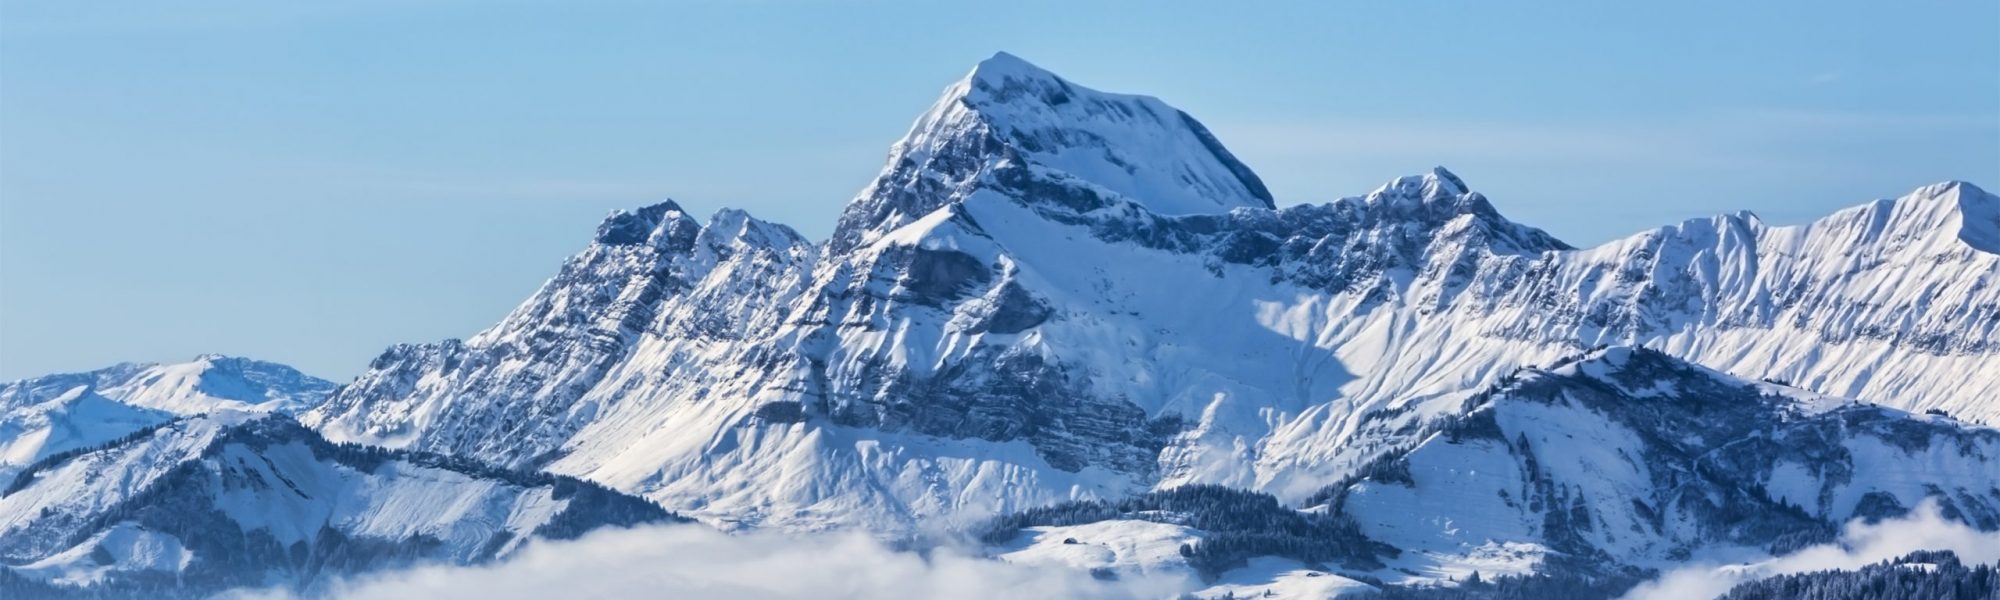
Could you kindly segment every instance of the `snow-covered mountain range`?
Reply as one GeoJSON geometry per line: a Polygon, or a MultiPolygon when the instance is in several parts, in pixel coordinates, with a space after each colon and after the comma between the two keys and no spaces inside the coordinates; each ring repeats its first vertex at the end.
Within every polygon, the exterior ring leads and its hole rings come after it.
{"type": "Polygon", "coordinates": [[[1275,590],[1318,598],[1327,589],[1433,584],[1483,573],[1487,578],[1552,572],[1604,577],[1670,569],[1684,563],[1750,560],[1834,542],[1844,522],[1901,516],[1928,502],[1947,517],[1990,532],[2000,523],[2000,430],[1734,377],[1643,348],[1614,347],[1563,360],[1558,366],[1520,369],[1467,398],[1457,416],[1417,425],[1388,410],[1363,419],[1403,430],[1402,444],[1302,502],[1303,510],[1335,525],[1310,528],[1256,517],[1276,500],[1179,489],[1115,503],[1085,502],[1017,512],[982,533],[1004,559],[1029,564],[1053,564],[1126,576],[1210,570],[1213,592],[1275,590]],[[1354,546],[1386,547],[1374,560],[1354,560],[1354,546]],[[1299,529],[1328,531],[1296,540],[1282,535],[1299,529]]]}
{"type": "Polygon", "coordinates": [[[1942,409],[1970,422],[1999,421],[2000,307],[2000,200],[1970,184],[1951,182],[1851,208],[1802,226],[1769,226],[1748,213],[1695,219],[1583,250],[1503,217],[1489,201],[1445,169],[1397,179],[1364,196],[1278,208],[1263,184],[1194,119],[1152,98],[1095,92],[1002,54],[954,84],[891,150],[888,165],[847,207],[831,240],[815,245],[787,228],[727,210],[702,223],[671,202],[611,216],[591,244],[506,320],[468,340],[394,348],[303,420],[334,439],[453,454],[584,477],[649,497],[713,523],[811,528],[856,525],[893,529],[932,519],[961,520],[1064,500],[1207,482],[1265,491],[1293,503],[1351,475],[1406,439],[1371,415],[1400,413],[1409,428],[1460,413],[1466,397],[1517,370],[1606,344],[1647,347],[1743,378],[1781,380],[1827,395],[1861,398],[1908,410],[1942,409]]]}
{"type": "Polygon", "coordinates": [[[1502,540],[1601,563],[1663,567],[1699,554],[1781,552],[1832,540],[1843,522],[1901,516],[1925,501],[1936,502],[1948,516],[1987,530],[2000,528],[2000,430],[1818,394],[1787,386],[1741,380],[1649,350],[1617,346],[1553,368],[1524,369],[1468,399],[1463,413],[1414,438],[1415,445],[1386,453],[1353,477],[1322,490],[1309,504],[1327,503],[1331,512],[1353,517],[1369,537],[1410,552],[1443,556],[1474,555],[1486,545],[1502,540]]]}
{"type": "MultiPolygon", "coordinates": [[[[666,518],[634,508],[628,493],[718,528],[861,529],[892,537],[1013,522],[1023,533],[990,538],[1003,558],[1129,573],[1234,569],[1213,591],[1247,578],[1324,592],[1593,562],[1606,569],[1655,569],[1692,558],[1779,551],[1828,540],[1846,519],[1894,516],[1926,502],[1979,529],[2000,529],[2000,198],[1962,181],[1931,185],[1794,226],[1773,226],[1748,213],[1697,218],[1584,249],[1512,220],[1445,168],[1394,179],[1368,194],[1312,204],[1277,198],[1197,120],[1155,98],[1096,92],[1002,53],[978,65],[919,118],[823,242],[731,209],[700,220],[672,202],[612,214],[542,288],[496,325],[464,340],[393,346],[342,387],[266,363],[206,356],[188,365],[136,365],[15,382],[0,389],[0,476],[22,471],[0,509],[0,562],[34,581],[94,580],[105,572],[180,572],[212,542],[172,524],[132,520],[120,500],[156,487],[280,547],[317,537],[383,540],[397,559],[484,560],[560,520],[565,530],[666,518]],[[1234,507],[1338,534],[1339,540],[1301,541],[1205,512],[1234,507]],[[584,487],[609,510],[571,518],[548,499],[584,487]]],[[[314,559],[254,565],[294,573],[320,568],[314,559]]]]}

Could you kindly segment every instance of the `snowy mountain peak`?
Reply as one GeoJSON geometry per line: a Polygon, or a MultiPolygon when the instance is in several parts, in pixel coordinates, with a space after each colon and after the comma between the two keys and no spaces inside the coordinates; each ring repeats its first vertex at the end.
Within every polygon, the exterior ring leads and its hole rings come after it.
{"type": "Polygon", "coordinates": [[[337,386],[331,382],[311,377],[285,365],[217,354],[205,354],[183,363],[157,364],[125,363],[89,372],[50,375],[0,384],[0,483],[12,478],[13,471],[51,454],[101,443],[181,415],[231,411],[298,412],[318,404],[337,386]]]}
{"type": "Polygon", "coordinates": [[[95,393],[125,404],[181,414],[192,414],[222,409],[292,412],[311,407],[324,398],[337,384],[303,374],[292,367],[276,363],[218,354],[203,354],[187,362],[158,364],[126,363],[88,372],[50,375],[0,384],[0,409],[40,404],[79,387],[87,387],[95,393]]]}
{"type": "Polygon", "coordinates": [[[1443,167],[1439,166],[1421,175],[1399,177],[1371,192],[1367,197],[1375,201],[1410,199],[1425,201],[1454,200],[1471,192],[1463,180],[1443,167]]]}
{"type": "Polygon", "coordinates": [[[676,246],[686,247],[684,242],[691,242],[699,226],[680,205],[671,200],[632,210],[618,210],[613,212],[599,225],[595,239],[596,243],[608,245],[650,245],[664,249],[676,246]]]}
{"type": "Polygon", "coordinates": [[[1457,238],[1469,236],[1480,239],[1479,245],[1495,252],[1514,254],[1532,254],[1544,251],[1571,249],[1569,245],[1538,229],[1513,222],[1501,214],[1484,195],[1474,191],[1459,177],[1443,167],[1435,167],[1426,173],[1395,178],[1363,196],[1343,198],[1333,204],[1335,209],[1347,212],[1372,227],[1406,229],[1420,239],[1438,236],[1457,238]]]}
{"type": "Polygon", "coordinates": [[[940,105],[955,101],[998,130],[1022,158],[1117,191],[1161,214],[1215,213],[1238,207],[1274,208],[1274,200],[1259,178],[1224,148],[1205,127],[1185,113],[1153,97],[1101,92],[1071,82],[1003,51],[980,63],[964,80],[948,89],[940,105]]]}
{"type": "Polygon", "coordinates": [[[1961,255],[1969,252],[2000,255],[2000,199],[1973,184],[1957,181],[1948,181],[1922,187],[1896,199],[1881,199],[1836,212],[1813,223],[1810,227],[1841,243],[1870,247],[1881,253],[1913,252],[1928,255],[1961,255]]]}
{"type": "Polygon", "coordinates": [[[216,353],[205,353],[196,356],[186,364],[200,365],[211,371],[234,373],[282,373],[287,371],[296,372],[293,368],[282,364],[250,358],[216,353]]]}
{"type": "Polygon", "coordinates": [[[739,209],[725,208],[714,213],[701,235],[708,245],[720,247],[739,243],[759,247],[774,248],[807,247],[812,244],[801,234],[787,226],[758,219],[739,209]]]}
{"type": "Polygon", "coordinates": [[[1070,82],[1004,52],[984,61],[950,87],[892,148],[885,170],[853,200],[840,218],[831,246],[836,253],[845,251],[986,189],[1017,200],[1068,212],[1086,212],[1117,204],[1134,205],[1158,215],[1219,214],[1238,208],[1274,208],[1274,198],[1259,178],[1222,146],[1212,133],[1188,115],[1152,97],[1099,92],[1070,82]]]}
{"type": "Polygon", "coordinates": [[[1360,199],[1367,204],[1374,206],[1387,206],[1402,211],[1469,213],[1498,217],[1498,212],[1483,195],[1473,191],[1461,178],[1440,166],[1422,174],[1399,177],[1384,184],[1360,199]]]}
{"type": "Polygon", "coordinates": [[[139,405],[185,414],[222,409],[292,412],[309,408],[325,397],[334,386],[331,382],[308,376],[286,365],[245,358],[219,355],[205,355],[189,363],[156,365],[147,369],[131,381],[102,390],[105,395],[139,405]]]}
{"type": "Polygon", "coordinates": [[[1023,81],[1038,80],[1062,82],[1058,76],[1008,52],[1000,51],[978,63],[966,77],[967,81],[984,83],[988,85],[998,85],[1010,79],[1023,81]]]}
{"type": "Polygon", "coordinates": [[[2000,197],[1990,193],[1968,182],[1952,181],[1920,190],[1918,195],[1935,188],[1934,197],[1956,211],[1959,222],[1958,238],[1966,244],[1978,250],[1993,254],[2000,254],[2000,197]]]}

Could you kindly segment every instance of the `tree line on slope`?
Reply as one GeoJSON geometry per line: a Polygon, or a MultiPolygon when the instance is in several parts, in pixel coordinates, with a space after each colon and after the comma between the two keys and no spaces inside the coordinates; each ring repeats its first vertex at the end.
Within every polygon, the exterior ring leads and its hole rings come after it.
{"type": "Polygon", "coordinates": [[[1215,485],[1198,484],[1151,492],[1119,500],[1095,500],[1075,501],[1022,511],[994,519],[975,531],[980,540],[990,544],[1005,543],[1026,527],[1075,525],[1118,519],[1130,519],[1175,524],[1202,530],[1205,534],[1199,541],[1181,546],[1181,555],[1203,576],[1212,578],[1227,570],[1245,565],[1250,557],[1281,556],[1310,564],[1333,563],[1349,568],[1368,570],[1382,567],[1380,556],[1394,557],[1401,551],[1365,537],[1356,523],[1346,517],[1299,511],[1285,506],[1271,495],[1215,485]]]}
{"type": "Polygon", "coordinates": [[[1967,567],[1954,553],[1947,551],[1921,551],[1899,558],[1872,564],[1855,571],[1822,571],[1778,576],[1740,584],[1722,596],[1723,600],[2000,600],[2000,566],[1984,564],[1967,567]]]}

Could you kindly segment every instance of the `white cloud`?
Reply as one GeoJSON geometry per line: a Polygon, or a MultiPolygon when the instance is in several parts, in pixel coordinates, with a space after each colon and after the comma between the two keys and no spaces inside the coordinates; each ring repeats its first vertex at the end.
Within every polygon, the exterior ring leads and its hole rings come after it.
{"type": "MultiPolygon", "coordinates": [[[[763,531],[732,535],[695,525],[675,525],[598,532],[575,541],[540,543],[499,564],[475,567],[428,566],[367,576],[332,583],[329,596],[345,600],[408,598],[494,600],[549,597],[586,599],[639,597],[741,599],[949,598],[967,600],[1015,598],[1159,599],[1197,588],[1193,580],[1169,576],[1102,581],[1074,568],[1013,564],[947,548],[918,552],[896,550],[861,533],[789,534],[763,531]]],[[[1850,522],[1839,541],[1756,563],[1687,566],[1635,587],[1622,600],[1679,600],[1717,597],[1742,582],[1780,575],[1829,570],[1852,570],[1921,550],[1951,550],[1970,565],[2000,562],[2000,532],[1983,532],[1941,517],[1935,504],[1927,502],[1907,517],[1870,524],[1850,522]]],[[[291,600],[291,594],[278,590],[239,590],[220,597],[241,600],[291,600]]]]}
{"type": "MultiPolygon", "coordinates": [[[[347,599],[409,598],[487,600],[523,598],[679,598],[702,599],[878,598],[947,598],[973,600],[992,598],[1169,598],[1187,583],[1177,579],[1100,581],[1073,569],[1016,565],[943,549],[920,553],[896,551],[867,536],[855,533],[796,535],[773,533],[724,534],[701,526],[679,525],[598,532],[575,541],[547,543],[532,547],[501,563],[482,567],[430,566],[335,583],[333,597],[347,599]]],[[[286,593],[261,589],[224,595],[239,598],[288,598],[286,593]]]]}
{"type": "Polygon", "coordinates": [[[1810,547],[1788,555],[1759,563],[1719,566],[1695,566],[1678,569],[1637,587],[1623,596],[1623,600],[1684,600],[1718,597],[1739,583],[1781,575],[1831,570],[1855,570],[1867,565],[1902,556],[1918,550],[1950,550],[1968,564],[2000,563],[2000,532],[1983,532],[1940,516],[1937,506],[1928,500],[1908,518],[1882,521],[1872,525],[1857,521],[1850,523],[1837,543],[1810,547]]]}

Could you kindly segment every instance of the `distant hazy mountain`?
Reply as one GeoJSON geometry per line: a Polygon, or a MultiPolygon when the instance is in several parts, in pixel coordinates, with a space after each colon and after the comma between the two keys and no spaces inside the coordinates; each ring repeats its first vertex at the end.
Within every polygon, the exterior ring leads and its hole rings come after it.
{"type": "Polygon", "coordinates": [[[674,518],[652,503],[566,477],[495,469],[460,459],[331,444],[284,416],[226,411],[166,421],[104,444],[51,455],[31,465],[0,494],[0,563],[0,595],[188,596],[239,586],[312,586],[324,577],[434,561],[466,565],[507,555],[534,537],[569,538],[598,527],[668,521],[674,518]]]}
{"type": "Polygon", "coordinates": [[[178,416],[222,410],[296,412],[317,405],[336,387],[334,383],[302,374],[291,367],[257,360],[204,354],[189,362],[169,364],[125,363],[90,372],[50,375],[0,384],[0,484],[10,479],[15,470],[51,454],[102,443],[178,416]]]}
{"type": "Polygon", "coordinates": [[[89,372],[51,375],[0,384],[0,409],[36,404],[67,394],[79,387],[89,388],[96,394],[128,405],[180,414],[192,414],[220,409],[295,412],[316,406],[338,384],[303,374],[292,367],[258,360],[209,354],[178,364],[125,363],[89,372]]]}

